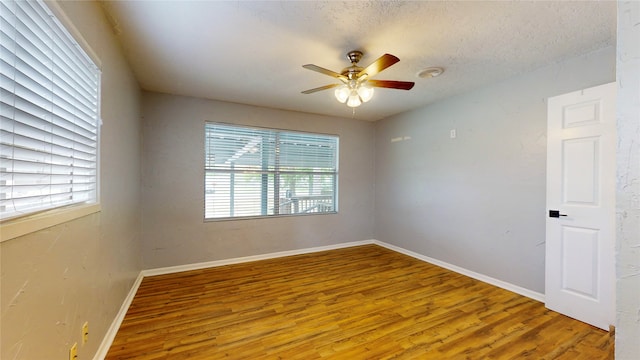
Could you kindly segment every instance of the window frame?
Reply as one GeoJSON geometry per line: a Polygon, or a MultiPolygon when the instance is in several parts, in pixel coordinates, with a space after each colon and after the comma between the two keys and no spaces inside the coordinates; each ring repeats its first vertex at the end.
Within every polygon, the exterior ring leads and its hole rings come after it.
{"type": "MultiPolygon", "coordinates": [[[[204,139],[205,143],[204,156],[204,162],[203,187],[202,192],[204,196],[203,203],[203,216],[204,222],[230,221],[256,219],[262,219],[282,217],[302,216],[325,215],[333,215],[338,214],[339,208],[339,149],[340,139],[339,135],[333,134],[267,127],[215,121],[205,121],[204,128],[204,139]],[[289,174],[306,174],[310,176],[317,175],[329,175],[333,177],[332,196],[332,209],[328,211],[314,212],[278,213],[262,215],[244,215],[220,217],[207,217],[207,174],[216,172],[221,174],[226,171],[207,169],[207,157],[208,153],[207,144],[207,125],[215,125],[245,129],[251,129],[259,131],[266,131],[279,134],[294,134],[330,137],[335,139],[334,172],[294,172],[277,168],[266,173],[274,175],[274,188],[276,181],[280,175],[289,174]]],[[[267,202],[272,201],[275,207],[278,202],[275,201],[275,193],[267,195],[267,202]]]]}
{"type": "MultiPolygon", "coordinates": [[[[57,205],[52,207],[39,209],[16,215],[0,220],[0,242],[2,242],[16,238],[54,226],[96,213],[101,211],[100,193],[101,163],[100,158],[102,115],[101,110],[102,95],[101,91],[102,63],[100,59],[57,2],[37,0],[32,2],[41,4],[54,23],[58,27],[80,48],[93,64],[97,71],[97,100],[96,109],[95,172],[95,198],[88,201],[57,205]]],[[[46,26],[53,26],[47,23],[46,26]]]]}

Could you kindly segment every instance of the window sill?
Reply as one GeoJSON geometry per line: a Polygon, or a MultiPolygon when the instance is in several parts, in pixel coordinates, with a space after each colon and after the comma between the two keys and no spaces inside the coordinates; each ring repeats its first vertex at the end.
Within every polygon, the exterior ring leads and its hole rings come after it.
{"type": "Polygon", "coordinates": [[[243,220],[267,219],[272,218],[295,217],[299,217],[319,215],[334,215],[339,213],[336,211],[326,211],[328,212],[306,213],[280,214],[276,215],[267,215],[245,216],[230,217],[208,218],[204,217],[204,222],[230,221],[243,220]]]}
{"type": "Polygon", "coordinates": [[[30,215],[23,217],[8,220],[0,224],[0,243],[47,228],[67,222],[101,211],[101,204],[86,204],[81,205],[55,209],[41,213],[30,215]]]}

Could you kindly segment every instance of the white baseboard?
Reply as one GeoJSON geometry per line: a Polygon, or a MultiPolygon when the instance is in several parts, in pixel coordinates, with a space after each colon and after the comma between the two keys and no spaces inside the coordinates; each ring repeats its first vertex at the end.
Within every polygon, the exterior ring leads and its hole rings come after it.
{"type": "Polygon", "coordinates": [[[376,240],[373,240],[372,243],[386,248],[412,257],[447,269],[475,279],[504,289],[532,299],[541,302],[545,303],[545,298],[544,294],[540,293],[500,280],[451,264],[432,258],[423,255],[400,247],[376,240]]]}
{"type": "Polygon", "coordinates": [[[144,277],[141,271],[131,288],[120,309],[108,330],[93,359],[96,360],[102,360],[105,358],[120,327],[131,304],[144,277]]]}
{"type": "Polygon", "coordinates": [[[272,253],[214,261],[145,270],[141,271],[124,301],[121,308],[104,338],[93,360],[103,360],[108,351],[144,277],[174,273],[249,262],[317,252],[351,247],[371,244],[375,244],[386,248],[467,276],[475,279],[513,292],[544,303],[544,294],[539,293],[493,278],[435,259],[377,240],[367,240],[310,248],[272,253]]]}
{"type": "Polygon", "coordinates": [[[141,271],[144,276],[151,276],[168,274],[186,271],[196,270],[222,266],[256,261],[283,257],[317,252],[345,248],[369,244],[373,244],[375,240],[364,240],[362,241],[358,241],[325,246],[278,252],[251,256],[228,259],[176,266],[145,270],[141,271]]]}

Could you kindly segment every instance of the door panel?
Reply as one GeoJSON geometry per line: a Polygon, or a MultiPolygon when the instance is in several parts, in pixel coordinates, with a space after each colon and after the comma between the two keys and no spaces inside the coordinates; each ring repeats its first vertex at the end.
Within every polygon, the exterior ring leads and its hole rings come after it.
{"type": "Polygon", "coordinates": [[[562,178],[563,200],[564,205],[569,203],[588,205],[597,205],[598,193],[599,188],[598,183],[598,157],[599,151],[598,147],[599,137],[593,137],[589,138],[562,140],[562,166],[563,174],[562,178]]]}
{"type": "Polygon", "coordinates": [[[564,107],[563,126],[565,128],[589,125],[597,123],[600,121],[600,103],[599,99],[594,101],[588,101],[577,104],[572,104],[568,106],[564,107]]]}
{"type": "Polygon", "coordinates": [[[615,275],[614,262],[615,230],[615,154],[616,140],[615,117],[615,82],[555,97],[548,99],[547,193],[547,210],[556,210],[554,217],[546,217],[546,254],[545,301],[548,308],[601,328],[606,329],[615,321],[615,275]]]}
{"type": "Polygon", "coordinates": [[[598,287],[597,276],[599,264],[598,257],[598,230],[569,226],[562,226],[562,290],[573,293],[576,295],[586,296],[597,301],[598,295],[598,287]]]}

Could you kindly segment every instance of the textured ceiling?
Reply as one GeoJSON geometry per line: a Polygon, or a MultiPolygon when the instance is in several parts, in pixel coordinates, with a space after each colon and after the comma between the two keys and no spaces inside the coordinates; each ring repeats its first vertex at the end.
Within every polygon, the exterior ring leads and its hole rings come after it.
{"type": "Polygon", "coordinates": [[[400,1],[157,1],[103,1],[107,14],[143,89],[289,110],[370,120],[376,120],[425,105],[434,101],[549,64],[553,62],[615,44],[616,1],[536,1],[532,2],[466,1],[462,2],[400,1]],[[338,72],[349,64],[345,57],[347,51],[358,49],[366,53],[359,65],[365,66],[386,52],[396,55],[401,61],[377,75],[374,79],[416,81],[416,86],[410,91],[377,89],[372,100],[356,109],[355,116],[347,106],[336,101],[331,90],[305,95],[300,91],[336,82],[331,77],[303,69],[301,65],[312,63],[338,72]],[[447,70],[440,77],[428,79],[419,78],[416,73],[429,66],[441,66],[447,70]]]}

